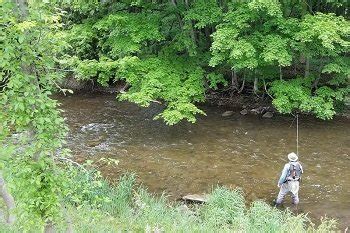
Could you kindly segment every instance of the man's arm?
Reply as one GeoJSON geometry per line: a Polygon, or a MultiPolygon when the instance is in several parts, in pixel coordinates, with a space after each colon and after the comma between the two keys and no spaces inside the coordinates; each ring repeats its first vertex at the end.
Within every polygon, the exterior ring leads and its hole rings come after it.
{"type": "Polygon", "coordinates": [[[289,168],[289,164],[286,164],[283,169],[279,180],[278,183],[278,187],[284,183],[286,179],[289,168]]]}

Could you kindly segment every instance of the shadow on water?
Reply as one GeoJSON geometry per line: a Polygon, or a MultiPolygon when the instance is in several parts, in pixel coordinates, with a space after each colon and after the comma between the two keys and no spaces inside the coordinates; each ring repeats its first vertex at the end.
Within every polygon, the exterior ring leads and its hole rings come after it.
{"type": "MultiPolygon", "coordinates": [[[[122,171],[133,171],[138,174],[140,180],[153,192],[158,193],[165,192],[175,199],[184,194],[208,192],[216,184],[243,188],[248,200],[263,199],[271,203],[278,192],[277,181],[286,159],[287,152],[296,151],[295,124],[290,127],[293,117],[277,117],[266,119],[252,115],[241,116],[238,112],[229,117],[221,117],[222,108],[204,106],[207,117],[200,117],[196,124],[184,122],[174,126],[166,126],[162,121],[154,121],[153,117],[161,110],[157,104],[149,108],[140,108],[130,103],[116,101],[114,96],[90,95],[79,95],[68,97],[59,97],[70,127],[69,145],[78,160],[106,157],[120,160],[118,167],[102,167],[103,174],[112,179],[117,178],[122,171]]],[[[300,146],[299,153],[305,172],[301,186],[300,196],[301,200],[300,208],[302,212],[309,212],[312,217],[319,218],[324,215],[339,218],[342,227],[350,225],[350,145],[350,120],[340,119],[326,122],[303,116],[300,120],[300,146]]]]}

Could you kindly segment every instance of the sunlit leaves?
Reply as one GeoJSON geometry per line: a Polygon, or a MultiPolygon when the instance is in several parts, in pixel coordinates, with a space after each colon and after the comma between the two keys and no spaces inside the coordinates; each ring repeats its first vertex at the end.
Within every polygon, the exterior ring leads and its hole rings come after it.
{"type": "MultiPolygon", "coordinates": [[[[173,106],[179,106],[186,102],[193,104],[203,97],[203,81],[198,82],[199,78],[190,77],[204,76],[209,88],[216,89],[218,84],[227,84],[228,74],[234,69],[238,78],[245,77],[245,86],[253,86],[253,80],[262,79],[271,81],[279,79],[295,79],[295,75],[306,74],[311,77],[318,77],[312,85],[313,92],[324,86],[332,88],[344,88],[348,85],[347,62],[339,62],[339,58],[344,58],[349,50],[349,22],[345,18],[331,14],[310,12],[305,4],[294,4],[287,2],[263,0],[223,2],[197,0],[199,1],[174,1],[164,2],[150,1],[136,1],[106,2],[102,4],[87,4],[80,9],[76,4],[67,8],[75,11],[68,18],[74,22],[71,29],[67,31],[71,49],[67,51],[72,57],[70,65],[79,79],[93,79],[105,86],[116,80],[125,80],[130,86],[121,97],[146,107],[152,102],[158,102],[168,106],[172,103],[181,103],[173,106]],[[185,65],[190,66],[195,74],[191,76],[188,72],[181,76],[188,78],[187,83],[178,81],[178,73],[186,70],[185,65]],[[183,63],[181,68],[172,66],[178,63],[183,63]],[[177,101],[180,95],[186,100],[177,101]],[[79,16],[73,20],[71,16],[79,16]],[[186,92],[184,86],[189,87],[186,92]],[[187,63],[186,59],[192,61],[187,63]]],[[[330,3],[329,8],[342,7],[330,3]]]]}
{"type": "Polygon", "coordinates": [[[279,1],[275,0],[254,0],[247,4],[249,8],[255,11],[260,13],[261,12],[271,17],[282,17],[281,5],[280,5],[279,1]]]}
{"type": "Polygon", "coordinates": [[[195,66],[195,63],[185,62],[182,57],[173,57],[149,58],[142,60],[137,58],[127,57],[119,61],[121,64],[118,73],[119,77],[124,77],[127,82],[131,84],[129,91],[121,96],[121,99],[131,101],[146,107],[152,102],[165,101],[166,109],[158,116],[162,118],[169,124],[173,124],[185,119],[192,122],[195,120],[194,115],[203,112],[196,107],[193,102],[204,101],[204,75],[203,70],[195,66]]]}
{"type": "Polygon", "coordinates": [[[155,117],[155,119],[163,118],[168,125],[173,125],[185,119],[188,121],[192,123],[196,122],[196,115],[199,114],[205,115],[205,113],[193,104],[189,102],[171,102],[164,111],[155,117]]]}
{"type": "Polygon", "coordinates": [[[222,17],[222,10],[218,5],[216,0],[200,0],[194,2],[193,7],[186,12],[186,14],[185,18],[190,20],[194,20],[196,23],[195,22],[195,27],[200,29],[205,27],[207,26],[211,26],[221,21],[222,17]]]}
{"type": "Polygon", "coordinates": [[[292,59],[292,55],[291,51],[289,47],[289,40],[287,39],[283,39],[281,36],[272,34],[265,37],[262,42],[263,46],[263,48],[262,52],[260,56],[267,64],[272,65],[273,65],[275,61],[279,66],[287,66],[291,65],[292,59]]]}
{"type": "MultiPolygon", "coordinates": [[[[348,41],[350,32],[350,22],[346,20],[342,17],[335,16],[334,14],[328,14],[318,13],[315,15],[306,15],[301,24],[301,29],[299,33],[297,33],[296,38],[302,42],[306,43],[310,43],[310,45],[320,45],[324,47],[324,49],[338,53],[342,51],[341,47],[342,48],[348,51],[350,47],[350,42],[348,41]]],[[[321,55],[326,52],[320,52],[321,55]]]]}
{"type": "Polygon", "coordinates": [[[274,1],[253,1],[248,4],[243,4],[231,5],[232,11],[227,12],[222,23],[217,26],[217,30],[213,35],[213,41],[211,49],[213,55],[209,65],[215,66],[226,61],[229,65],[238,70],[247,69],[251,70],[263,65],[270,64],[276,61],[281,65],[288,65],[291,61],[291,55],[287,48],[287,41],[277,34],[274,35],[267,31],[268,27],[278,27],[276,19],[282,16],[280,5],[274,1]],[[260,21],[265,23],[258,28],[254,26],[260,21]]]}
{"type": "Polygon", "coordinates": [[[311,79],[302,79],[298,78],[293,80],[287,81],[276,81],[272,83],[271,90],[275,98],[273,101],[274,106],[276,107],[279,112],[286,113],[291,113],[295,111],[299,112],[298,111],[315,114],[318,118],[323,119],[332,119],[336,112],[335,113],[334,105],[336,101],[343,101],[346,96],[349,92],[349,89],[345,88],[334,90],[330,88],[325,86],[318,89],[314,92],[312,92],[311,79]]]}

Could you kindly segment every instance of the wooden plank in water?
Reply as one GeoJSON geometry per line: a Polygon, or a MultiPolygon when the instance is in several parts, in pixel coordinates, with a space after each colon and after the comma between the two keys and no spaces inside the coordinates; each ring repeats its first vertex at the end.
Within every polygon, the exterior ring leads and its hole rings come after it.
{"type": "Polygon", "coordinates": [[[182,200],[187,201],[193,202],[204,203],[208,201],[208,195],[206,194],[190,194],[185,196],[184,197],[183,195],[182,200]]]}

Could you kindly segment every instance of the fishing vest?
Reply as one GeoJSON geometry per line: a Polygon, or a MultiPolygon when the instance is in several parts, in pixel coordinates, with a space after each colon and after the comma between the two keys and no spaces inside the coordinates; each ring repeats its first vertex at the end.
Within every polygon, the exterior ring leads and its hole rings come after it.
{"type": "Polygon", "coordinates": [[[302,170],[301,166],[299,162],[290,162],[289,165],[290,165],[288,173],[286,179],[286,181],[300,181],[302,172],[302,170]]]}

